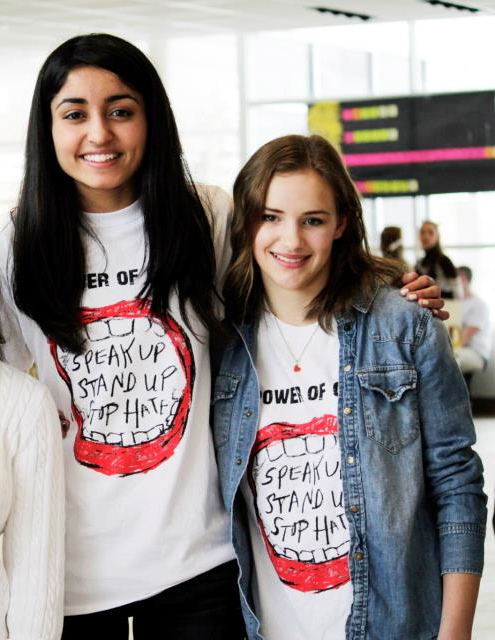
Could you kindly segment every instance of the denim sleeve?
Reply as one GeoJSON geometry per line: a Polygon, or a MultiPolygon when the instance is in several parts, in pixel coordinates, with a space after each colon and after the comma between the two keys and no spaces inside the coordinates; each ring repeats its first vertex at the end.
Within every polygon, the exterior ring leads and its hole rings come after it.
{"type": "Polygon", "coordinates": [[[422,432],[425,473],[429,496],[435,507],[440,545],[440,561],[441,573],[463,572],[481,574],[483,565],[484,541],[487,515],[486,504],[487,498],[483,491],[483,468],[480,458],[471,447],[476,439],[468,392],[460,369],[455,360],[447,331],[441,322],[428,313],[424,318],[415,355],[415,361],[419,376],[418,383],[418,398],[422,432]]]}

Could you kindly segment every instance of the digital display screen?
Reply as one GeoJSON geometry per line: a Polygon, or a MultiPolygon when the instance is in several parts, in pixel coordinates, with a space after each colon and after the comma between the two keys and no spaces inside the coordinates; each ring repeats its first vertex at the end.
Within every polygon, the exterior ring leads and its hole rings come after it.
{"type": "Polygon", "coordinates": [[[337,102],[323,101],[309,105],[309,132],[322,135],[340,149],[346,164],[361,194],[366,197],[409,195],[495,190],[495,91],[484,91],[337,102]]]}

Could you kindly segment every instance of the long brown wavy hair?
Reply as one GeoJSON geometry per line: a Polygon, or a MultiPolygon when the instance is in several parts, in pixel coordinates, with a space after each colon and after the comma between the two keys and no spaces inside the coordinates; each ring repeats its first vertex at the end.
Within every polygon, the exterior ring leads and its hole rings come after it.
{"type": "Polygon", "coordinates": [[[371,255],[367,241],[360,198],[353,182],[337,150],[321,136],[288,135],[268,142],[255,152],[241,170],[234,184],[234,212],[231,237],[233,256],[229,266],[223,291],[228,319],[238,323],[254,321],[263,306],[264,292],[260,271],[253,257],[253,240],[264,210],[267,191],[274,175],[310,169],[318,173],[332,189],[339,218],[347,220],[343,235],[333,243],[327,284],[313,300],[307,311],[307,317],[317,317],[323,329],[330,330],[332,315],[337,311],[343,311],[348,308],[353,297],[358,293],[371,293],[377,282],[390,283],[397,280],[403,271],[395,262],[371,255]]]}

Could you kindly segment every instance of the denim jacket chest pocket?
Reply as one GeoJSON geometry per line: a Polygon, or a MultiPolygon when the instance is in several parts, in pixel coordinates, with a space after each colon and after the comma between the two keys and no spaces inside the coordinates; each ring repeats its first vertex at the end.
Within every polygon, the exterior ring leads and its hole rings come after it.
{"type": "Polygon", "coordinates": [[[212,396],[213,418],[213,434],[215,445],[218,448],[225,444],[229,437],[229,432],[231,427],[236,393],[241,377],[232,374],[224,373],[220,373],[215,379],[212,396]]]}
{"type": "Polygon", "coordinates": [[[357,372],[361,392],[362,406],[367,437],[384,447],[388,452],[395,454],[417,438],[420,428],[416,388],[417,384],[417,373],[414,367],[407,365],[376,365],[357,372]]]}

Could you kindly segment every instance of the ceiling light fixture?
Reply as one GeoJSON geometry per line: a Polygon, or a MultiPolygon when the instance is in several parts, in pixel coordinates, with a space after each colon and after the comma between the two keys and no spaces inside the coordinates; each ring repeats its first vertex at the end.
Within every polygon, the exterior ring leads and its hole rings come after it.
{"type": "Polygon", "coordinates": [[[446,2],[442,0],[424,0],[429,4],[433,6],[440,6],[446,9],[455,9],[459,11],[464,11],[472,13],[479,13],[480,9],[459,4],[450,2],[446,2]]]}
{"type": "Polygon", "coordinates": [[[329,13],[335,16],[340,17],[345,17],[351,19],[357,18],[363,21],[371,20],[372,16],[364,14],[360,14],[344,10],[326,7],[320,7],[310,7],[310,9],[316,11],[320,13],[329,13]]]}

